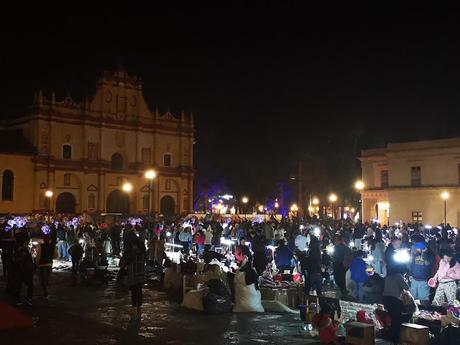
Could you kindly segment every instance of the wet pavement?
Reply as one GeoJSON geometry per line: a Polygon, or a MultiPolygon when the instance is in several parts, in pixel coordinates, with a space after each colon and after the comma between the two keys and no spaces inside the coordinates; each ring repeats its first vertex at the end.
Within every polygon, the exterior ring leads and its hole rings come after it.
{"type": "MultiPolygon", "coordinates": [[[[240,314],[208,315],[204,313],[184,310],[177,303],[169,301],[168,296],[153,286],[144,286],[144,301],[140,317],[130,305],[130,296],[127,286],[115,281],[109,281],[106,285],[92,286],[72,286],[70,272],[66,270],[54,271],[51,278],[49,299],[41,298],[38,282],[36,280],[33,305],[20,308],[33,317],[34,325],[32,329],[10,332],[0,335],[0,344],[44,344],[48,345],[61,344],[66,345],[83,344],[87,345],[112,344],[214,344],[307,344],[317,342],[299,330],[302,324],[298,315],[269,313],[259,314],[240,314]]],[[[4,281],[0,280],[0,290],[4,292],[4,281]]]]}

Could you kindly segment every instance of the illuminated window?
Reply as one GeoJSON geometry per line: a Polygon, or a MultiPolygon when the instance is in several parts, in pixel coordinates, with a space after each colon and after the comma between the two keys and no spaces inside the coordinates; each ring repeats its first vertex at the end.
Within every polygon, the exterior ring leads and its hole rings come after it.
{"type": "Polygon", "coordinates": [[[389,183],[388,176],[388,170],[382,170],[381,173],[381,187],[384,188],[388,187],[389,183]]]}
{"type": "Polygon", "coordinates": [[[72,157],[72,146],[69,144],[64,144],[62,147],[62,155],[63,159],[71,159],[72,157]]]}
{"type": "Polygon", "coordinates": [[[421,211],[412,211],[412,221],[415,223],[422,223],[423,220],[422,213],[421,211]]]}
{"type": "Polygon", "coordinates": [[[162,164],[166,167],[170,167],[171,166],[172,158],[171,154],[164,154],[164,164],[162,164]]]}
{"type": "Polygon", "coordinates": [[[90,194],[88,197],[88,208],[91,209],[95,209],[96,207],[96,198],[94,194],[90,194]]]}
{"type": "Polygon", "coordinates": [[[6,200],[9,201],[13,200],[14,180],[14,175],[12,171],[10,170],[6,170],[3,172],[2,179],[2,200],[6,200]]]}
{"type": "Polygon", "coordinates": [[[64,174],[64,186],[70,186],[71,184],[71,175],[69,174],[64,174]]]}
{"type": "Polygon", "coordinates": [[[421,167],[419,166],[415,166],[417,167],[411,167],[411,185],[414,186],[420,186],[421,184],[421,167]]]}

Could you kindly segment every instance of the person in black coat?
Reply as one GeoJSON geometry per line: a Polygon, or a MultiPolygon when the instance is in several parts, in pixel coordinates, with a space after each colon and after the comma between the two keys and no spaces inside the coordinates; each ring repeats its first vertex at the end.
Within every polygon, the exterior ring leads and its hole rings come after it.
{"type": "Polygon", "coordinates": [[[315,290],[318,296],[321,296],[322,292],[322,278],[321,261],[321,257],[320,242],[316,236],[311,236],[311,239],[305,260],[305,266],[307,274],[307,278],[305,286],[305,293],[308,294],[311,289],[315,290]]]}

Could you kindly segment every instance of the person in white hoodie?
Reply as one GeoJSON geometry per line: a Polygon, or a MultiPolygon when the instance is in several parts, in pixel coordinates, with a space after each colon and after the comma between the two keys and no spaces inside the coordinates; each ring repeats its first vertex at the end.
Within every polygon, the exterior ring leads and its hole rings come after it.
{"type": "Polygon", "coordinates": [[[296,248],[300,251],[306,251],[308,250],[309,242],[310,242],[309,235],[306,235],[304,231],[303,231],[298,235],[296,236],[295,240],[295,244],[296,248]]]}
{"type": "Polygon", "coordinates": [[[212,246],[212,242],[213,234],[211,225],[210,224],[205,232],[205,236],[204,249],[205,251],[210,250],[212,246]]]}

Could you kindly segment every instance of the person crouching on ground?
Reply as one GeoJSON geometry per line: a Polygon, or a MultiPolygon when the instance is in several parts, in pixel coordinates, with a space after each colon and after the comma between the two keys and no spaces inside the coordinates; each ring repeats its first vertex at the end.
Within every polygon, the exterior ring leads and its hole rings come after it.
{"type": "Polygon", "coordinates": [[[402,323],[409,321],[403,319],[403,311],[404,307],[401,299],[401,295],[404,290],[408,290],[409,286],[403,276],[405,268],[401,265],[392,268],[385,279],[385,285],[383,293],[383,303],[391,318],[391,325],[389,331],[389,336],[392,341],[398,341],[399,339],[400,331],[402,323]]]}
{"type": "Polygon", "coordinates": [[[439,264],[439,268],[433,279],[440,283],[436,291],[433,301],[433,305],[439,306],[446,302],[451,305],[455,301],[456,297],[457,286],[455,280],[460,279],[460,263],[456,262],[453,257],[453,253],[450,249],[444,250],[443,257],[439,264]]]}
{"type": "Polygon", "coordinates": [[[353,280],[354,284],[353,294],[356,299],[362,304],[364,297],[364,285],[367,281],[369,277],[368,276],[366,270],[366,264],[362,257],[363,257],[363,251],[359,250],[355,253],[355,257],[352,262],[350,266],[351,276],[351,280],[353,280]]]}
{"type": "Polygon", "coordinates": [[[264,312],[264,309],[261,303],[261,294],[258,283],[258,276],[249,259],[245,254],[242,263],[241,261],[241,266],[235,275],[234,280],[235,301],[235,305],[233,309],[234,312],[264,312]]]}
{"type": "Polygon", "coordinates": [[[333,319],[334,311],[330,305],[326,303],[322,303],[320,306],[320,312],[314,316],[312,322],[312,326],[318,331],[321,344],[337,344],[337,332],[339,327],[339,323],[333,319]]]}

